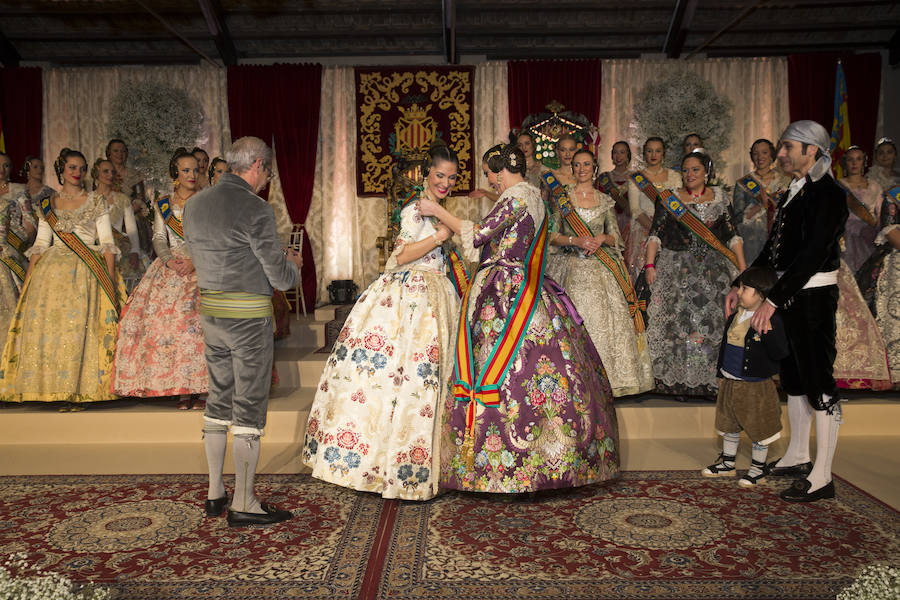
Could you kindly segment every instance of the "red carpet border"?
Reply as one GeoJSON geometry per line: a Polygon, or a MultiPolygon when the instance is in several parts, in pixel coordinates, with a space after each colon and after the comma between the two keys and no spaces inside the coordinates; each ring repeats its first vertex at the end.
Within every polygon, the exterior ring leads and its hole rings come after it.
{"type": "Polygon", "coordinates": [[[739,489],[735,479],[707,479],[694,472],[627,472],[618,482],[525,499],[452,493],[425,504],[404,503],[399,510],[393,536],[377,598],[402,600],[715,599],[789,599],[794,600],[833,599],[837,591],[848,584],[857,569],[876,562],[900,563],[900,514],[845,482],[838,481],[837,499],[808,505],[785,504],[776,494],[790,482],[778,481],[749,490],[739,489]]]}
{"type": "Polygon", "coordinates": [[[30,563],[80,581],[93,581],[114,589],[119,599],[140,599],[369,600],[596,600],[617,599],[694,600],[831,599],[865,565],[881,562],[900,564],[900,513],[843,481],[837,481],[837,499],[808,505],[785,504],[776,495],[789,482],[777,481],[748,490],[739,489],[735,479],[704,479],[695,472],[629,472],[607,485],[526,496],[506,496],[448,493],[426,503],[388,501],[295,475],[269,475],[257,479],[261,497],[293,511],[293,520],[265,529],[230,529],[223,518],[207,519],[201,510],[207,487],[203,475],[0,477],[4,498],[0,511],[0,556],[24,551],[30,563]]]}

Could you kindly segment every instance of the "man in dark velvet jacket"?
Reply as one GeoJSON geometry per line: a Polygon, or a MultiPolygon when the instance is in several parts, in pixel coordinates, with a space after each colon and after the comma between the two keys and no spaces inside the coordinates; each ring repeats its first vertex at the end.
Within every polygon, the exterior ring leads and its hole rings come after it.
{"type": "MultiPolygon", "coordinates": [[[[775,269],[779,277],[766,302],[755,313],[751,324],[759,331],[768,331],[770,318],[777,309],[783,319],[790,343],[791,355],[781,363],[780,377],[782,388],[787,392],[791,437],[788,449],[784,457],[766,466],[770,475],[799,476],[793,485],[781,493],[782,499],[795,502],[808,502],[835,497],[831,469],[841,416],[838,392],[833,373],[836,327],[835,316],[838,299],[837,274],[840,262],[840,241],[848,214],[846,194],[833,179],[830,169],[830,135],[820,124],[812,121],[796,121],[782,133],[778,157],[785,171],[795,176],[787,194],[780,203],[770,237],[752,266],[767,266],[775,269]],[[816,425],[817,451],[815,466],[810,461],[809,436],[814,414],[816,425]]],[[[731,314],[737,302],[737,291],[733,288],[726,299],[726,313],[731,314]]]]}

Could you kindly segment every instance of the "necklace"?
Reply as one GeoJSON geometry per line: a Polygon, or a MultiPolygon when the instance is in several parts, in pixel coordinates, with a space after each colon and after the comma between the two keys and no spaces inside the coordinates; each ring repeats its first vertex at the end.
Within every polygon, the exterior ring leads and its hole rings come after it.
{"type": "Polygon", "coordinates": [[[85,195],[85,190],[81,188],[76,194],[71,194],[62,189],[59,193],[59,197],[64,200],[69,201],[74,201],[78,199],[83,195],[85,195]]]}
{"type": "Polygon", "coordinates": [[[706,186],[704,185],[701,191],[697,194],[696,194],[692,191],[688,190],[689,193],[691,197],[695,202],[700,200],[705,193],[706,191],[706,186]]]}

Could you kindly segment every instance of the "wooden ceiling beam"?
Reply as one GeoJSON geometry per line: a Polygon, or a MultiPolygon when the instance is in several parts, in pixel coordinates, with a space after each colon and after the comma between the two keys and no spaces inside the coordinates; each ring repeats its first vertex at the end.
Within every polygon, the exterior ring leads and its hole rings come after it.
{"type": "Polygon", "coordinates": [[[229,31],[221,5],[219,0],[198,0],[201,11],[206,21],[210,33],[213,37],[221,59],[225,66],[232,66],[237,64],[238,60],[238,53],[232,37],[229,31]]]}
{"type": "Polygon", "coordinates": [[[668,58],[677,58],[679,57],[695,14],[698,2],[697,0],[677,0],[663,46],[662,51],[666,54],[668,58]]]}
{"type": "Polygon", "coordinates": [[[4,67],[18,67],[22,59],[17,49],[4,34],[0,30],[0,63],[2,63],[4,67]]]}

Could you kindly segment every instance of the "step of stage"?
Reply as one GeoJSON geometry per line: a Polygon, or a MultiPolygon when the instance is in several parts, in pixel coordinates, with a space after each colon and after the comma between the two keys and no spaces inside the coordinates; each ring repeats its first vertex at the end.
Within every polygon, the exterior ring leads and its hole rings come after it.
{"type": "MultiPolygon", "coordinates": [[[[178,411],[172,401],[149,401],[122,400],[89,407],[84,412],[58,413],[54,405],[4,405],[0,412],[0,475],[26,474],[204,473],[207,468],[201,439],[202,415],[200,411],[178,411]]],[[[664,449],[669,445],[700,445],[713,459],[719,442],[714,432],[715,408],[711,403],[681,403],[662,398],[650,398],[643,400],[627,400],[616,404],[624,466],[628,469],[665,468],[686,468],[684,457],[664,449]],[[658,448],[659,452],[642,452],[641,448],[658,448]]],[[[259,470],[266,473],[294,473],[304,470],[298,458],[315,389],[307,387],[289,389],[281,386],[273,388],[259,470]]],[[[855,399],[844,404],[845,423],[841,428],[841,438],[899,439],[895,425],[900,419],[900,400],[855,399]]],[[[783,438],[772,445],[772,456],[780,455],[785,443],[783,438]]],[[[786,438],[788,430],[786,408],[783,417],[786,438]]]]}

